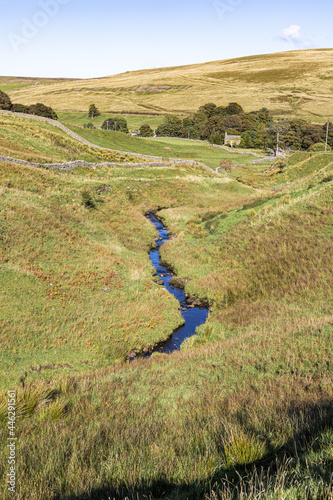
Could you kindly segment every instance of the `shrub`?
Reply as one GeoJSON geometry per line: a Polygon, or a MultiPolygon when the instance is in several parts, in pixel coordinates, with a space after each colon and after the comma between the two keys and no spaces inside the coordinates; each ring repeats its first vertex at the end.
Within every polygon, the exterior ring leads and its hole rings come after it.
{"type": "Polygon", "coordinates": [[[96,206],[95,202],[90,193],[86,190],[84,190],[81,195],[83,204],[87,208],[96,208],[96,206]]]}
{"type": "Polygon", "coordinates": [[[84,129],[94,129],[96,128],[93,124],[92,122],[87,122],[89,123],[85,123],[83,126],[84,129]]]}
{"type": "Polygon", "coordinates": [[[232,170],[233,164],[231,160],[226,159],[221,162],[219,167],[220,169],[224,169],[227,172],[232,172],[232,170]]]}
{"type": "Polygon", "coordinates": [[[323,178],[320,182],[320,183],[324,183],[331,182],[333,179],[333,174],[331,174],[323,178]]]}
{"type": "MultiPolygon", "coordinates": [[[[309,149],[309,151],[316,152],[325,152],[325,143],[315,143],[317,144],[313,144],[309,149]]],[[[332,150],[331,146],[327,145],[327,151],[331,151],[332,150]]]]}
{"type": "Polygon", "coordinates": [[[280,173],[283,173],[284,169],[287,165],[287,163],[286,159],[280,158],[274,162],[272,166],[275,168],[278,168],[280,173]]]}

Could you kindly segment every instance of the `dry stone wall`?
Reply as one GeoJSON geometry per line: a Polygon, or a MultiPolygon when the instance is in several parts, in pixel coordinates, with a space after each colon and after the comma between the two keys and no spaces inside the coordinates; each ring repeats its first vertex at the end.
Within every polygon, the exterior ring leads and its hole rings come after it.
{"type": "Polygon", "coordinates": [[[81,160],[77,160],[72,162],[58,163],[46,163],[44,164],[25,161],[26,160],[17,159],[0,155],[0,161],[8,163],[12,163],[35,167],[36,168],[47,168],[56,170],[69,171],[73,170],[78,167],[95,168],[101,168],[105,166],[110,167],[118,166],[139,167],[155,166],[158,167],[163,166],[172,165],[164,162],[136,163],[98,163],[100,164],[91,163],[81,160]]]}

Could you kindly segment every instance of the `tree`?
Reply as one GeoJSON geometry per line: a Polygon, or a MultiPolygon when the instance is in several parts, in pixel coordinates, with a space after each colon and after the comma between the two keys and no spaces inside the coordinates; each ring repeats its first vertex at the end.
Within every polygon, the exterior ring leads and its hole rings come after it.
{"type": "Polygon", "coordinates": [[[211,144],[222,145],[224,144],[224,137],[220,134],[217,132],[213,132],[209,138],[209,141],[211,144]]]}
{"type": "Polygon", "coordinates": [[[110,130],[117,131],[128,134],[129,132],[127,123],[126,119],[125,119],[121,117],[111,117],[109,118],[103,122],[102,129],[106,130],[110,130]]]}
{"type": "Polygon", "coordinates": [[[51,107],[46,106],[42,103],[38,103],[29,107],[29,114],[41,116],[55,120],[58,120],[58,117],[56,113],[51,107]]]}
{"type": "Polygon", "coordinates": [[[244,112],[242,107],[237,103],[235,102],[231,102],[233,103],[229,103],[225,110],[226,112],[226,116],[239,114],[244,112]]]}
{"type": "Polygon", "coordinates": [[[21,113],[30,114],[30,107],[22,104],[16,103],[15,102],[12,106],[11,111],[18,113],[21,113]]]}
{"type": "Polygon", "coordinates": [[[199,108],[199,113],[201,112],[205,114],[207,118],[211,118],[210,117],[215,115],[216,114],[217,106],[213,103],[207,103],[199,108]]]}
{"type": "Polygon", "coordinates": [[[220,116],[213,116],[207,120],[206,121],[201,127],[201,138],[204,139],[209,139],[209,141],[212,136],[224,136],[226,128],[224,124],[224,119],[220,116]]]}
{"type": "Polygon", "coordinates": [[[184,132],[182,124],[182,120],[175,115],[166,115],[162,124],[157,128],[156,133],[157,136],[172,137],[182,137],[184,132]]]}
{"type": "Polygon", "coordinates": [[[151,128],[149,124],[143,124],[140,128],[140,136],[143,137],[152,137],[154,135],[154,131],[151,128]]]}
{"type": "Polygon", "coordinates": [[[7,110],[11,110],[12,106],[12,103],[10,97],[5,93],[0,90],[0,109],[7,110]]]}
{"type": "Polygon", "coordinates": [[[242,122],[239,116],[235,115],[230,115],[232,116],[228,116],[223,119],[224,127],[227,130],[231,129],[236,130],[239,134],[242,130],[242,122]]]}
{"type": "Polygon", "coordinates": [[[91,104],[89,108],[89,116],[92,120],[93,119],[96,117],[100,116],[101,113],[100,112],[94,104],[91,104]]]}
{"type": "Polygon", "coordinates": [[[253,131],[246,131],[243,135],[242,133],[241,147],[250,148],[254,148],[255,146],[256,136],[256,132],[252,130],[253,131]]]}

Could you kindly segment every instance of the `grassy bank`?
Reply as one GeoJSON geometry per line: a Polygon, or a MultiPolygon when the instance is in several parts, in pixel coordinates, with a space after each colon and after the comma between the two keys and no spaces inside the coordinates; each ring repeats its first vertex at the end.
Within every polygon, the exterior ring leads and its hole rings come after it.
{"type": "MultiPolygon", "coordinates": [[[[18,477],[16,499],[165,499],[327,499],[331,498],[333,458],[332,397],[332,341],[333,229],[331,155],[292,156],[284,173],[255,166],[234,168],[230,175],[213,175],[191,167],[77,169],[70,174],[2,164],[0,171],[1,234],[0,277],[4,300],[0,309],[2,389],[17,388],[18,477]],[[208,297],[213,309],[206,324],[172,356],[157,354],[127,365],[120,361],[130,350],[141,349],[168,335],[180,321],[178,304],[154,283],[148,251],[156,233],[142,214],[146,209],[165,206],[161,213],[174,236],[162,249],[163,258],[172,264],[179,276],[187,279],[186,291],[199,297],[208,297]]],[[[1,475],[7,475],[6,398],[3,391],[0,405],[1,475]]],[[[2,484],[3,497],[12,499],[2,484]]]]}

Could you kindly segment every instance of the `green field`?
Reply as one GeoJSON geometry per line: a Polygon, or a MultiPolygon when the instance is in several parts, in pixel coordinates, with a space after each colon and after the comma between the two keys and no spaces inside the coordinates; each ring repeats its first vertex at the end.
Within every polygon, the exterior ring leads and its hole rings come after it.
{"type": "Polygon", "coordinates": [[[229,159],[236,164],[246,164],[256,159],[251,155],[242,155],[226,151],[220,148],[217,148],[204,141],[198,141],[177,140],[169,138],[139,138],[130,136],[119,132],[99,130],[80,129],[72,126],[69,128],[91,142],[102,147],[134,153],[161,157],[166,160],[172,158],[186,159],[201,162],[215,169],[219,166],[222,160],[229,159]]]}
{"type": "MultiPolygon", "coordinates": [[[[122,165],[62,172],[0,162],[0,336],[1,391],[0,396],[0,473],[5,479],[8,467],[7,389],[16,389],[17,491],[14,497],[6,490],[5,480],[0,487],[2,498],[20,500],[119,500],[203,500],[307,500],[332,499],[333,443],[333,314],[333,154],[295,153],[281,174],[277,167],[257,165],[234,166],[231,172],[216,174],[191,166],[134,167],[122,165]],[[157,234],[143,213],[158,207],[173,237],[162,247],[162,256],[186,282],[186,292],[209,301],[212,310],[206,323],[173,355],[157,354],[130,364],[124,360],[133,349],[140,351],[169,336],[181,321],[178,302],[154,282],[154,272],[148,253],[157,234]]],[[[96,158],[117,154],[84,147],[49,125],[0,115],[1,153],[17,150],[15,156],[41,159],[96,158]]],[[[228,153],[203,143],[160,139],[153,141],[97,130],[79,130],[89,139],[114,147],[158,151],[170,146],[172,154],[190,154],[214,163],[228,153]]]]}
{"type": "Polygon", "coordinates": [[[4,92],[8,92],[8,91],[21,88],[31,84],[22,84],[16,83],[18,84],[5,84],[1,85],[0,83],[0,90],[4,92]]]}

